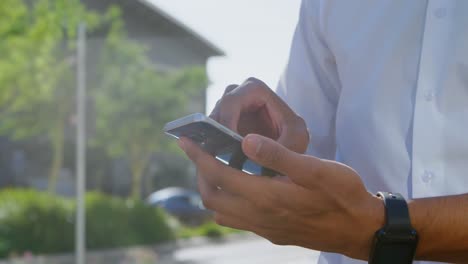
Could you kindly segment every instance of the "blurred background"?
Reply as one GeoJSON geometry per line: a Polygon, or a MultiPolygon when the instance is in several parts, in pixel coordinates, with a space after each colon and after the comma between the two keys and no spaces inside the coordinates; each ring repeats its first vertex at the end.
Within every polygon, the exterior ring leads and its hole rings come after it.
{"type": "Polygon", "coordinates": [[[84,201],[86,227],[81,233],[85,235],[86,263],[313,263],[318,253],[294,247],[278,247],[252,234],[218,226],[212,222],[212,213],[204,208],[197,190],[195,169],[176,146],[175,142],[161,132],[166,122],[194,112],[210,112],[227,85],[241,82],[252,76],[261,79],[274,89],[285,65],[294,28],[298,18],[300,1],[262,0],[253,1],[175,0],[1,0],[0,8],[0,263],[75,263],[76,229],[80,167],[76,164],[80,157],[85,158],[86,166],[82,167],[86,190],[84,201]],[[76,138],[81,135],[85,138],[80,156],[76,138]],[[80,101],[84,107],[83,117],[76,111],[80,101]],[[79,96],[78,87],[83,88],[87,94],[79,96]]]}

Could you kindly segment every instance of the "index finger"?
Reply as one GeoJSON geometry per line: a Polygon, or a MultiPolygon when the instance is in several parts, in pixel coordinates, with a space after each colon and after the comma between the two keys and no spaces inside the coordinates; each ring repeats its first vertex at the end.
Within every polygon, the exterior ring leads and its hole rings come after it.
{"type": "Polygon", "coordinates": [[[248,78],[247,80],[237,87],[234,88],[224,94],[219,103],[218,108],[217,106],[215,115],[218,119],[217,121],[234,131],[238,132],[238,124],[241,113],[246,112],[254,111],[254,110],[266,105],[267,103],[274,94],[274,92],[270,90],[266,84],[259,80],[254,78],[248,78]]]}
{"type": "Polygon", "coordinates": [[[226,87],[222,97],[219,99],[216,103],[214,108],[211,112],[209,116],[209,117],[218,122],[219,122],[219,107],[221,103],[222,98],[225,95],[238,87],[240,85],[235,84],[231,84],[226,87]]]}

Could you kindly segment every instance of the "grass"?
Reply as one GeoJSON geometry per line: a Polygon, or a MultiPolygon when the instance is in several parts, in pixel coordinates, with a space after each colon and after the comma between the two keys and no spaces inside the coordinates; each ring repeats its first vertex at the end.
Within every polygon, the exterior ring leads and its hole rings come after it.
{"type": "Polygon", "coordinates": [[[226,227],[220,226],[213,222],[208,222],[196,228],[190,227],[182,226],[177,230],[176,234],[177,238],[183,238],[200,237],[219,238],[229,234],[238,233],[243,232],[243,231],[226,227]]]}

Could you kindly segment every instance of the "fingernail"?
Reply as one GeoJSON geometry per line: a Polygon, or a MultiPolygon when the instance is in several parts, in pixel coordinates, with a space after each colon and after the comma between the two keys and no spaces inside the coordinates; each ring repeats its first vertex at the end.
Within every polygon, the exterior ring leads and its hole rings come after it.
{"type": "Polygon", "coordinates": [[[262,139],[259,136],[255,135],[248,135],[245,140],[246,140],[247,146],[247,151],[252,155],[256,155],[259,151],[261,147],[262,143],[262,139]]]}
{"type": "Polygon", "coordinates": [[[182,139],[179,139],[178,141],[178,145],[184,152],[185,150],[185,145],[182,139]]]}

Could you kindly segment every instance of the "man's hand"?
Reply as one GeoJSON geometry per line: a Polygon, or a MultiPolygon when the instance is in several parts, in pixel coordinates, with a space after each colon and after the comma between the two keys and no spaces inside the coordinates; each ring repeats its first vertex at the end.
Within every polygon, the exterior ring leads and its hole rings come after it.
{"type": "Polygon", "coordinates": [[[252,160],[262,165],[273,169],[288,177],[272,178],[253,176],[226,166],[205,152],[188,139],[182,138],[178,144],[195,163],[199,174],[198,181],[200,193],[206,207],[215,211],[215,221],[221,225],[251,231],[270,240],[275,244],[300,246],[318,250],[342,253],[355,258],[367,259],[374,232],[384,225],[384,208],[381,200],[367,192],[358,174],[348,166],[335,162],[299,154],[266,137],[251,134],[245,137],[242,146],[244,153],[252,160]]]}
{"type": "Polygon", "coordinates": [[[309,142],[309,135],[304,120],[293,112],[285,102],[282,101],[266,84],[259,80],[254,78],[250,78],[240,85],[231,85],[227,87],[222,98],[218,101],[214,110],[209,116],[213,119],[244,136],[250,133],[259,134],[273,139],[289,149],[299,153],[305,152],[309,142]]]}

